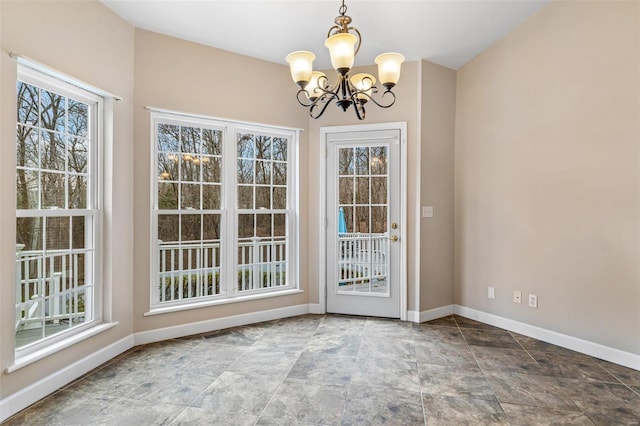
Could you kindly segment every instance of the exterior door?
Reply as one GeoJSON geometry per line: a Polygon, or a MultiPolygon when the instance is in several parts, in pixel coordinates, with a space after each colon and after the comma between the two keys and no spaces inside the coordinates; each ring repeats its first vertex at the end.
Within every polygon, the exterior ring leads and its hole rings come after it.
{"type": "Polygon", "coordinates": [[[326,212],[327,222],[326,238],[327,258],[327,312],[358,315],[400,318],[400,246],[399,239],[401,228],[400,151],[401,139],[400,130],[379,130],[327,134],[326,212]]]}

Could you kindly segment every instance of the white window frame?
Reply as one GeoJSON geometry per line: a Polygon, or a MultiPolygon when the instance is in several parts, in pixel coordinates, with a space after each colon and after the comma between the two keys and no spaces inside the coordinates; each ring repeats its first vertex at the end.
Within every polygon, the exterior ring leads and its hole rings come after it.
{"type": "Polygon", "coordinates": [[[93,204],[91,208],[70,210],[66,209],[49,210],[40,208],[38,209],[16,210],[16,217],[91,216],[93,223],[93,282],[92,319],[78,325],[44,338],[20,348],[15,349],[13,368],[7,370],[12,371],[59,350],[112,326],[98,327],[103,323],[104,311],[103,264],[102,260],[103,246],[103,157],[103,150],[107,118],[111,113],[111,109],[103,96],[86,89],[84,83],[72,84],[72,80],[53,71],[49,72],[39,64],[31,64],[27,61],[19,61],[17,68],[17,80],[95,106],[92,110],[92,118],[95,124],[92,131],[87,170],[89,180],[87,201],[93,204]],[[61,216],[61,212],[68,213],[61,216]]]}
{"type": "Polygon", "coordinates": [[[298,265],[299,253],[298,236],[299,232],[298,177],[299,160],[298,155],[299,129],[295,129],[235,121],[152,108],[148,108],[150,112],[151,139],[150,160],[151,207],[150,218],[151,233],[150,250],[150,309],[144,315],[152,315],[182,310],[303,292],[299,289],[298,265]],[[201,127],[208,129],[223,130],[222,154],[220,222],[220,294],[216,295],[186,298],[170,301],[159,301],[158,281],[159,275],[158,215],[169,210],[158,210],[158,178],[157,174],[158,154],[158,124],[201,127]],[[237,266],[238,241],[237,222],[238,209],[237,204],[237,156],[236,137],[237,133],[251,133],[288,139],[287,156],[287,204],[286,208],[287,226],[287,258],[286,285],[261,289],[238,291],[237,266]]]}

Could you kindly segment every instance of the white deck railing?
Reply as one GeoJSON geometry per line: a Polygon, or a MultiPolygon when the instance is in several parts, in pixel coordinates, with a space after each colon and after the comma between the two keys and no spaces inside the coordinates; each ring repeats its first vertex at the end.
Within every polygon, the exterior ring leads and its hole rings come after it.
{"type": "Polygon", "coordinates": [[[338,233],[338,245],[339,253],[338,260],[339,280],[341,285],[353,283],[367,282],[373,279],[381,280],[386,279],[388,272],[388,253],[389,241],[388,234],[350,233],[338,233]]]}
{"type": "Polygon", "coordinates": [[[84,261],[81,257],[84,253],[65,250],[55,250],[44,252],[40,250],[23,251],[24,244],[17,244],[16,249],[16,305],[15,330],[42,328],[46,325],[57,324],[64,320],[71,322],[86,316],[83,294],[84,279],[80,278],[80,268],[85,269],[84,261]]]}
{"type": "MultiPolygon", "coordinates": [[[[159,241],[159,272],[158,301],[163,302],[196,297],[213,296],[221,294],[220,279],[220,242],[197,243],[185,244],[166,243],[159,241]]],[[[238,291],[245,291],[286,285],[286,240],[275,241],[255,237],[238,242],[238,291]]]]}

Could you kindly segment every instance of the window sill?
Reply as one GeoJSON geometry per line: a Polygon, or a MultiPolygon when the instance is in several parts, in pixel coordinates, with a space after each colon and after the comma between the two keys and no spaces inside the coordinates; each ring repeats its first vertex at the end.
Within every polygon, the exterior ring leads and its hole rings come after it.
{"type": "Polygon", "coordinates": [[[178,305],[166,306],[160,306],[152,307],[148,312],[144,313],[144,316],[149,316],[168,313],[195,309],[200,308],[232,303],[243,302],[274,297],[291,295],[295,294],[304,293],[304,291],[299,289],[290,289],[281,291],[248,295],[218,300],[210,300],[178,305]]]}
{"type": "Polygon", "coordinates": [[[67,348],[93,336],[103,332],[116,326],[120,323],[118,322],[110,322],[108,323],[102,323],[83,331],[75,334],[65,339],[52,344],[46,347],[20,357],[15,360],[14,364],[6,368],[5,371],[8,374],[34,363],[55,353],[67,348]]]}

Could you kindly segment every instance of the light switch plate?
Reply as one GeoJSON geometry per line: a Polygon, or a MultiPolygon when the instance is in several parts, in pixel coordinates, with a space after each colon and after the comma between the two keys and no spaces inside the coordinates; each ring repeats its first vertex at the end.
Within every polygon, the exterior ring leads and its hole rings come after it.
{"type": "Polygon", "coordinates": [[[434,212],[433,207],[434,206],[423,206],[422,209],[422,217],[425,218],[429,218],[433,217],[434,212]]]}

